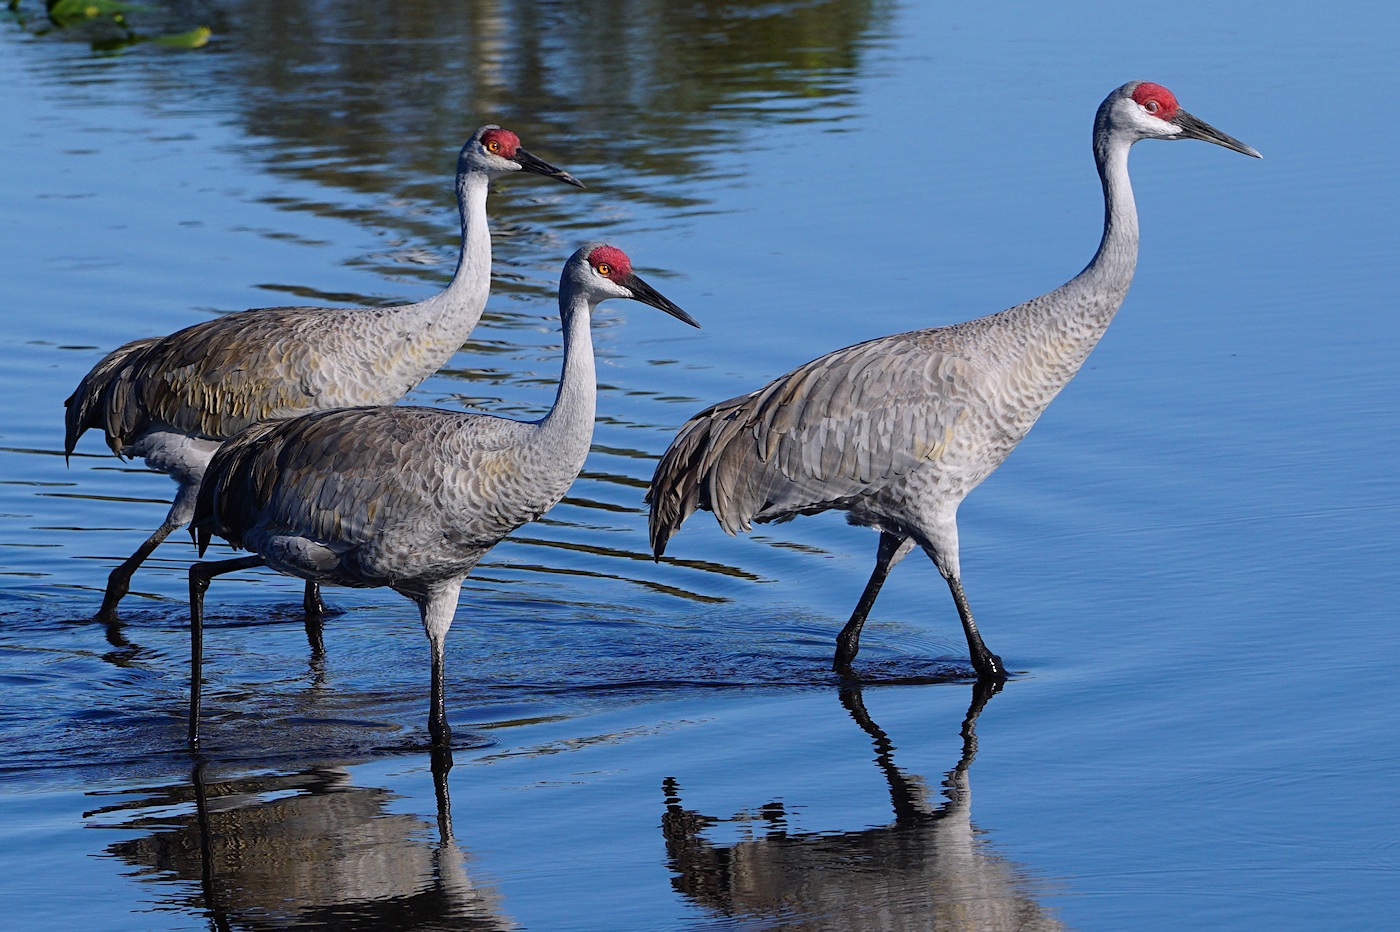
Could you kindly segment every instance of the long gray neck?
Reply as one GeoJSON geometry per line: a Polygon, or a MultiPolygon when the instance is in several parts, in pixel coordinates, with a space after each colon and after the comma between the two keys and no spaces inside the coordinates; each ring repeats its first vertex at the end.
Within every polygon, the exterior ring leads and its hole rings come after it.
{"type": "Polygon", "coordinates": [[[462,235],[458,263],[452,279],[443,294],[452,305],[475,309],[470,322],[466,327],[468,333],[479,319],[489,294],[492,259],[492,246],[486,208],[489,186],[489,176],[479,172],[463,172],[458,175],[457,192],[462,235]]]}
{"type": "Polygon", "coordinates": [[[1095,156],[1105,198],[1104,232],[1098,251],[1085,269],[1064,287],[1078,285],[1093,292],[1116,297],[1104,323],[1105,328],[1121,303],[1135,272],[1139,241],[1138,218],[1128,170],[1128,156],[1132,142],[1109,134],[1103,134],[1095,139],[1095,156]]]}
{"type": "Polygon", "coordinates": [[[591,443],[596,409],[596,367],[591,337],[591,302],[567,289],[568,293],[561,293],[561,315],[563,323],[564,363],[555,401],[549,413],[539,421],[539,440],[553,447],[561,458],[575,462],[580,469],[591,443]]]}
{"type": "Polygon", "coordinates": [[[443,291],[414,306],[423,319],[422,326],[431,333],[430,340],[439,354],[451,355],[463,344],[481,318],[490,290],[492,255],[491,239],[486,210],[489,182],[488,176],[480,172],[458,171],[457,194],[461,225],[461,243],[458,261],[453,277],[443,291]]]}
{"type": "Polygon", "coordinates": [[[1135,270],[1139,239],[1137,216],[1127,165],[1131,141],[1109,131],[1101,124],[1096,128],[1094,150],[1105,198],[1105,220],[1101,243],[1091,262],[1072,280],[1048,293],[988,319],[988,338],[997,354],[996,342],[1012,350],[1007,354],[1009,399],[1024,432],[1073,376],[1101,338],[1124,300],[1135,270]]]}

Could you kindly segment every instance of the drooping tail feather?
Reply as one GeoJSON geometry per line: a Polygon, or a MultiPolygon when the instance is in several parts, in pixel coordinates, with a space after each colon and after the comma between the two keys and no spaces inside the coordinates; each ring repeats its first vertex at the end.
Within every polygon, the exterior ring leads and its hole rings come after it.
{"type": "Polygon", "coordinates": [[[744,407],[755,395],[750,393],[714,405],[695,415],[683,426],[659,462],[644,501],[650,504],[649,535],[655,559],[663,556],[668,541],[695,510],[714,510],[729,534],[748,527],[752,513],[736,519],[725,506],[734,498],[720,490],[734,490],[733,471],[717,467],[724,458],[729,443],[742,432],[748,421],[744,407]]]}

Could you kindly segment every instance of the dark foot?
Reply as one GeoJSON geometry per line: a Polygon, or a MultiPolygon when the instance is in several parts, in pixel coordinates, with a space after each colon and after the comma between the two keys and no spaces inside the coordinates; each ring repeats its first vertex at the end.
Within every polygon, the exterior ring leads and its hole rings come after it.
{"type": "Polygon", "coordinates": [[[844,658],[838,653],[834,659],[831,668],[833,672],[844,678],[853,678],[856,676],[850,658],[844,658]]]}
{"type": "Polygon", "coordinates": [[[1007,678],[1004,665],[1000,657],[989,652],[984,655],[972,657],[972,661],[979,680],[998,682],[1004,682],[1007,678]]]}
{"type": "Polygon", "coordinates": [[[854,675],[852,664],[859,652],[861,631],[873,598],[868,597],[868,591],[867,596],[858,607],[851,619],[838,635],[832,667],[833,672],[849,677],[854,675]]]}
{"type": "Polygon", "coordinates": [[[450,752],[451,740],[451,730],[444,717],[443,719],[429,719],[429,730],[432,747],[436,750],[445,750],[450,752]]]}
{"type": "Polygon", "coordinates": [[[128,571],[126,562],[116,568],[110,573],[104,590],[102,603],[93,620],[110,626],[118,621],[117,610],[119,602],[129,593],[131,574],[135,567],[128,571]]]}
{"type": "Polygon", "coordinates": [[[120,600],[126,593],[125,588],[114,594],[110,586],[105,592],[101,606],[92,618],[93,621],[110,626],[117,624],[119,620],[117,612],[117,607],[120,600]]]}
{"type": "Polygon", "coordinates": [[[304,595],[303,606],[304,612],[308,619],[323,619],[330,613],[321,596],[319,590],[304,595]]]}

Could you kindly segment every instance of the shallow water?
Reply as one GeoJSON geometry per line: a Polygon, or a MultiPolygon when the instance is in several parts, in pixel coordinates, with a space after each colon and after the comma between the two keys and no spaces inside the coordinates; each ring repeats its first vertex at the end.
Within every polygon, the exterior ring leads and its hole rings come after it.
{"type": "Polygon", "coordinates": [[[0,24],[0,207],[6,327],[0,337],[0,903],[9,928],[1259,928],[1380,928],[1396,921],[1400,696],[1387,685],[1396,657],[1397,523],[1396,126],[1382,113],[1396,16],[1388,8],[1221,10],[1212,5],[1032,11],[1007,3],[954,12],[885,3],[615,4],[600,8],[504,3],[280,2],[169,4],[131,19],[146,36],[210,26],[206,48],[93,51],[90,32],[43,29],[34,3],[0,24]],[[160,522],[174,485],[84,438],[70,464],[62,462],[62,399],[109,348],[231,310],[280,303],[395,303],[429,295],[450,275],[457,239],[449,178],[460,142],[485,120],[515,128],[530,149],[589,183],[584,193],[530,177],[498,181],[491,196],[496,278],[487,316],[461,353],[410,400],[532,418],[551,404],[560,351],[554,292],[560,264],[579,242],[602,237],[626,247],[640,272],[705,325],[697,332],[635,304],[605,304],[595,326],[601,388],[593,453],[565,503],[495,548],[467,583],[447,651],[455,768],[438,780],[424,746],[427,648],[411,605],[390,593],[330,590],[324,654],[309,649],[296,582],[262,572],[222,578],[210,588],[204,762],[185,752],[188,542],[175,534],[137,575],[119,627],[91,623],[108,571],[160,522]],[[1138,145],[1132,161],[1144,246],[1125,308],[1079,376],[961,513],[963,576],[987,641],[1019,674],[994,696],[976,696],[947,587],[917,556],[892,574],[862,641],[860,691],[827,672],[833,640],[870,572],[876,536],[826,514],[729,540],[706,514],[692,518],[659,565],[648,559],[642,493],[656,457],[685,417],[839,345],[998,310],[1063,282],[1092,255],[1103,210],[1087,144],[1094,106],[1118,83],[1142,76],[1172,86],[1187,109],[1263,151],[1263,162],[1204,145],[1138,145]]]}

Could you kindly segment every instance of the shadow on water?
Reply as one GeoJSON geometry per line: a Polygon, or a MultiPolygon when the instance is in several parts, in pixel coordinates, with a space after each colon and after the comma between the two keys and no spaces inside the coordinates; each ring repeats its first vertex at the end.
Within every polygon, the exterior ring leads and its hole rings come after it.
{"type": "Polygon", "coordinates": [[[925,782],[896,765],[894,741],[869,717],[858,685],[847,685],[840,690],[840,702],[873,743],[876,763],[888,784],[894,820],[886,825],[833,833],[789,832],[786,806],[778,801],[724,820],[685,808],[677,780],[665,780],[666,806],[662,827],[674,889],[707,911],[732,919],[782,923],[783,928],[805,929],[912,928],[965,928],[985,930],[1063,929],[1064,925],[1036,900],[1036,881],[1025,870],[994,851],[979,834],[971,818],[970,769],[979,747],[974,725],[983,708],[1001,686],[978,681],[961,727],[962,753],[956,765],[944,776],[941,804],[931,806],[925,782]],[[716,844],[705,837],[709,828],[725,822],[744,823],[750,837],[730,844],[716,844]]]}
{"type": "Polygon", "coordinates": [[[297,772],[210,780],[204,762],[197,763],[188,782],[134,790],[140,797],[84,813],[88,826],[140,832],[140,837],[107,846],[106,853],[136,868],[144,879],[167,885],[156,906],[203,914],[214,929],[505,929],[517,926],[503,915],[496,892],[473,882],[453,832],[446,766],[435,760],[432,767],[437,807],[437,830],[416,815],[391,811],[394,794],[384,789],[353,786],[347,770],[333,765],[314,766],[297,772]]]}

